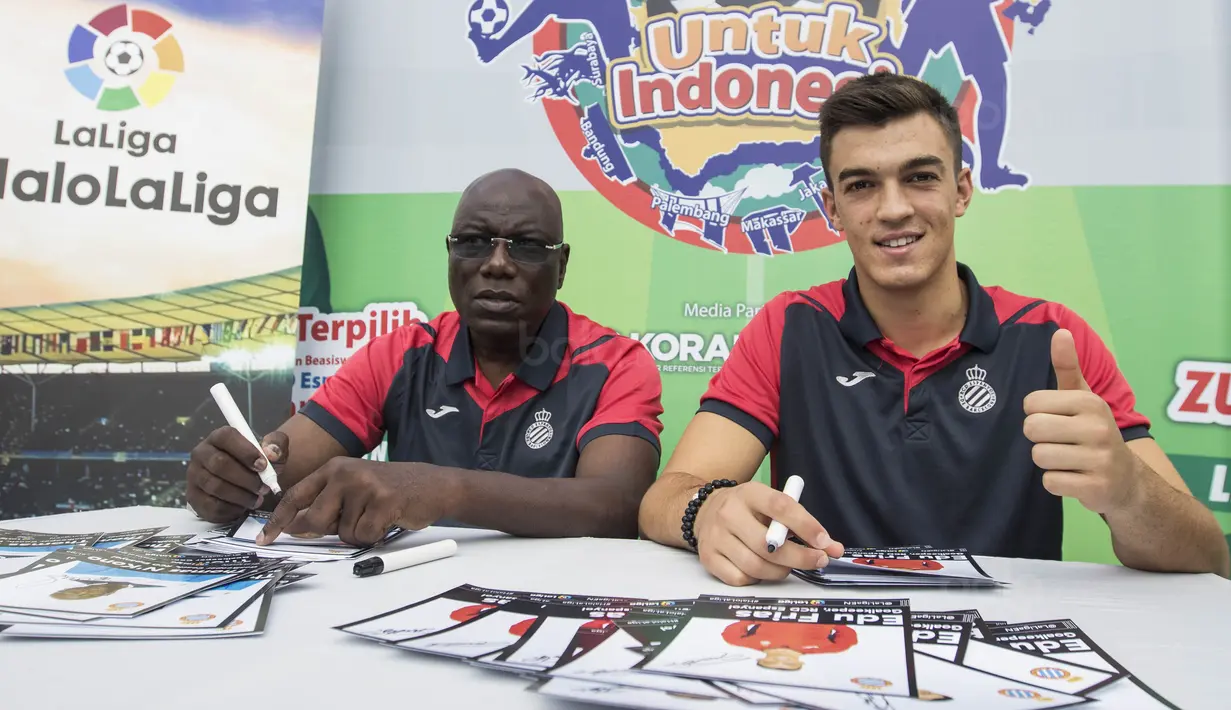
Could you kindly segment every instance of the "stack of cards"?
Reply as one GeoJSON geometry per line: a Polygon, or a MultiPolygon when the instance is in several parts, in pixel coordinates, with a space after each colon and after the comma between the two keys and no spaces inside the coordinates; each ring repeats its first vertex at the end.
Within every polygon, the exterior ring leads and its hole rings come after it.
{"type": "Polygon", "coordinates": [[[4,528],[0,528],[0,574],[6,573],[5,565],[13,566],[12,558],[38,556],[75,547],[88,547],[114,549],[130,547],[168,551],[193,538],[194,535],[158,536],[166,527],[157,527],[125,531],[72,534],[46,533],[4,528]]]}
{"type": "Polygon", "coordinates": [[[245,518],[195,537],[184,544],[188,548],[219,553],[250,552],[262,556],[302,562],[326,562],[342,560],[352,560],[395,539],[407,531],[400,528],[391,529],[382,541],[372,546],[358,547],[345,543],[336,535],[312,536],[299,536],[283,533],[269,545],[257,545],[256,538],[269,520],[269,513],[252,512],[245,518]]]}
{"type": "Polygon", "coordinates": [[[853,548],[846,550],[842,558],[831,559],[826,567],[816,570],[793,570],[794,576],[813,583],[828,586],[955,587],[997,587],[1007,584],[992,578],[984,572],[964,548],[954,549],[942,549],[927,547],[908,547],[904,548],[853,548]]]}
{"type": "Polygon", "coordinates": [[[0,529],[0,596],[0,638],[25,637],[56,638],[131,638],[136,639],[191,638],[260,634],[264,628],[275,589],[314,575],[294,572],[302,563],[263,558],[251,553],[221,554],[208,553],[176,554],[179,545],[193,536],[156,536],[163,528],[83,535],[60,535],[0,529]]]}
{"type": "Polygon", "coordinates": [[[1015,624],[984,622],[977,610],[918,611],[905,599],[799,599],[703,596],[696,599],[650,600],[533,593],[463,585],[383,614],[335,628],[344,632],[411,652],[448,657],[534,679],[529,690],[554,697],[622,707],[653,708],[744,708],[755,705],[846,710],[924,708],[939,700],[948,709],[1062,707],[1093,704],[1105,707],[1175,708],[1139,681],[1083,633],[1071,619],[1015,624]]]}

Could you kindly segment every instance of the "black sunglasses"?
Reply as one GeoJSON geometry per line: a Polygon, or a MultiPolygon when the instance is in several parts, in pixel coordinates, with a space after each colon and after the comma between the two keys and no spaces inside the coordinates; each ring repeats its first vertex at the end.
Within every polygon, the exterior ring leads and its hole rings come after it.
{"type": "Polygon", "coordinates": [[[494,254],[496,242],[505,242],[508,256],[518,262],[529,264],[540,264],[545,262],[552,252],[562,249],[565,243],[550,244],[534,239],[494,237],[480,234],[452,234],[447,237],[453,255],[465,259],[485,259],[494,254]]]}

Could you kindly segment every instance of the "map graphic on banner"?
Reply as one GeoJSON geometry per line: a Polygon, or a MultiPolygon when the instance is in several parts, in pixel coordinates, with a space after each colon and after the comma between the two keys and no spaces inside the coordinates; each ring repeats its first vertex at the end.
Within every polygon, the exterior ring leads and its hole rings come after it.
{"type": "Polygon", "coordinates": [[[256,430],[266,431],[286,419],[294,357],[325,0],[264,0],[259,3],[221,3],[210,0],[42,0],[0,4],[0,64],[6,65],[6,105],[0,116],[0,470],[0,519],[64,511],[137,504],[181,505],[186,464],[192,447],[225,422],[208,394],[210,385],[225,382],[256,430]]]}
{"type": "Polygon", "coordinates": [[[815,125],[822,102],[846,81],[866,73],[889,72],[918,76],[941,89],[959,110],[966,163],[974,165],[975,184],[986,192],[1028,185],[1029,175],[1001,163],[1001,149],[1009,130],[1003,115],[1009,102],[1007,72],[1017,19],[1033,33],[1044,21],[1052,0],[985,2],[913,2],[904,10],[902,0],[765,3],[759,0],[645,2],[533,0],[513,14],[505,0],[475,0],[467,15],[470,40],[480,61],[487,64],[525,40],[519,51],[534,51],[520,78],[530,100],[541,104],[558,139],[584,177],[614,205],[647,226],[675,239],[729,253],[775,255],[823,247],[841,240],[825,214],[819,190],[824,184],[815,125]]]}
{"type": "MultiPolygon", "coordinates": [[[[462,188],[481,173],[503,167],[520,167],[546,180],[560,195],[571,256],[561,299],[576,311],[641,342],[657,361],[663,382],[663,463],[749,320],[776,294],[846,277],[852,257],[824,214],[816,116],[822,102],[845,80],[879,70],[920,76],[956,104],[976,194],[954,237],[959,256],[986,284],[1065,304],[1086,319],[1112,351],[1155,435],[1194,493],[1231,531],[1231,349],[1231,308],[1225,277],[1231,254],[1226,211],[1231,175],[1215,146],[1226,143],[1225,109],[1208,87],[1228,84],[1217,23],[1191,23],[1222,9],[1220,0],[1195,0],[1174,14],[1154,0],[473,0],[454,4],[370,0],[347,5],[345,30],[334,35],[338,76],[362,73],[370,82],[337,81],[346,109],[334,108],[318,135],[311,204],[321,228],[320,248],[305,258],[303,317],[329,322],[327,343],[300,332],[295,405],[308,396],[347,350],[352,320],[372,322],[370,311],[410,305],[429,318],[451,309],[444,242],[462,188]]],[[[1079,505],[1066,504],[1065,558],[1114,562],[1106,524],[1079,505]]]]}

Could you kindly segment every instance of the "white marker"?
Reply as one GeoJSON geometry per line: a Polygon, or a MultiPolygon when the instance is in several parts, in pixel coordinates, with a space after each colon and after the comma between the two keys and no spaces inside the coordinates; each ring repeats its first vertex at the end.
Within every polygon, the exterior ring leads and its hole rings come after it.
{"type": "Polygon", "coordinates": [[[227,388],[222,382],[211,387],[210,391],[229,425],[234,428],[257,449],[266,464],[265,468],[259,472],[260,479],[273,493],[280,494],[281,490],[278,483],[275,471],[227,388]]]}
{"type": "Polygon", "coordinates": [[[356,576],[363,577],[373,576],[452,556],[457,551],[457,543],[451,539],[447,539],[370,558],[355,563],[353,571],[356,576]]]}
{"type": "MultiPolygon", "coordinates": [[[[787,529],[785,525],[773,519],[768,529],[766,536],[767,549],[771,554],[785,543],[787,529]]],[[[798,503],[805,482],[799,475],[792,475],[786,482],[783,492],[798,503]]]]}

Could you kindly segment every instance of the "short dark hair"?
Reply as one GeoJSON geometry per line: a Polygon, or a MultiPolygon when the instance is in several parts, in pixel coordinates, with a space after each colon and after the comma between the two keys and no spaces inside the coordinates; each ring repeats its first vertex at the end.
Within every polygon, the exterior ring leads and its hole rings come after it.
{"type": "Polygon", "coordinates": [[[947,138],[953,151],[955,174],[962,169],[962,139],[959,119],[955,108],[936,88],[915,77],[884,72],[866,75],[847,82],[822,103],[819,116],[821,142],[820,157],[827,183],[834,188],[834,180],[829,171],[829,162],[834,138],[842,128],[852,126],[882,126],[893,120],[909,117],[921,112],[931,116],[939,123],[947,138]]]}

